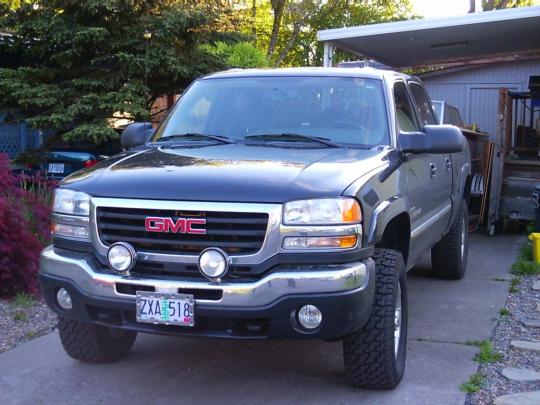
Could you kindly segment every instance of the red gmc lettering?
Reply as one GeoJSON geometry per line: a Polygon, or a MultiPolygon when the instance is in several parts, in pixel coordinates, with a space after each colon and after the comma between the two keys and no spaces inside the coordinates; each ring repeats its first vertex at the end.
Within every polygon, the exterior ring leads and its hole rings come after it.
{"type": "Polygon", "coordinates": [[[145,217],[145,229],[149,232],[157,232],[197,234],[206,234],[206,229],[194,228],[194,225],[206,225],[206,219],[198,218],[180,218],[176,221],[168,217],[145,217]]]}

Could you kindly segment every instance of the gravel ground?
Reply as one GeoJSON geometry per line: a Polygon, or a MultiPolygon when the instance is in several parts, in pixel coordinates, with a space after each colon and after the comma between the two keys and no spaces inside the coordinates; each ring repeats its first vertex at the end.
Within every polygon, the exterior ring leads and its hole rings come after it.
{"type": "Polygon", "coordinates": [[[22,303],[18,300],[12,301],[0,300],[0,353],[27,341],[50,332],[56,328],[57,320],[56,315],[50,311],[44,302],[40,301],[30,301],[24,300],[22,303]]]}
{"type": "Polygon", "coordinates": [[[540,390],[540,382],[513,382],[502,376],[501,372],[504,367],[526,368],[540,372],[540,353],[535,353],[531,351],[523,351],[510,348],[511,340],[540,341],[540,328],[527,328],[520,321],[525,318],[540,319],[540,314],[537,310],[537,303],[540,303],[540,291],[532,291],[532,285],[534,280],[538,279],[538,276],[523,277],[516,293],[510,293],[505,307],[511,314],[501,317],[495,330],[495,334],[492,342],[495,350],[505,354],[501,362],[480,365],[479,371],[484,377],[485,385],[481,390],[469,397],[470,404],[477,405],[491,404],[496,397],[506,394],[528,391],[540,390]]]}

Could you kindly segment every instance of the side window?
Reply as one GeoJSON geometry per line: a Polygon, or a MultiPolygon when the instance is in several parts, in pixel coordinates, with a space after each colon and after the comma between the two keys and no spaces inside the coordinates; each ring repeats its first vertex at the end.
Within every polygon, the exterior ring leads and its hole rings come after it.
{"type": "Polygon", "coordinates": [[[418,127],[411,102],[408,96],[407,91],[405,84],[401,82],[397,82],[394,86],[394,98],[396,111],[396,119],[398,124],[399,130],[406,132],[412,132],[419,131],[419,127],[418,127]]]}
{"type": "Polygon", "coordinates": [[[432,106],[426,93],[424,88],[418,83],[411,82],[409,85],[410,88],[417,107],[417,111],[421,121],[423,125],[437,125],[437,120],[433,112],[432,106]]]}

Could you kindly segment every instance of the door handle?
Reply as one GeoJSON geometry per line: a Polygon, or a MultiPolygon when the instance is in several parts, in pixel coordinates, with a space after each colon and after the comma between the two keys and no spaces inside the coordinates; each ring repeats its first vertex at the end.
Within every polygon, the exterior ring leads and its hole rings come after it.
{"type": "Polygon", "coordinates": [[[452,164],[450,158],[446,157],[445,159],[446,165],[446,169],[449,170],[451,169],[452,164]]]}
{"type": "Polygon", "coordinates": [[[434,163],[429,163],[430,175],[432,178],[435,177],[437,170],[437,168],[434,163]]]}

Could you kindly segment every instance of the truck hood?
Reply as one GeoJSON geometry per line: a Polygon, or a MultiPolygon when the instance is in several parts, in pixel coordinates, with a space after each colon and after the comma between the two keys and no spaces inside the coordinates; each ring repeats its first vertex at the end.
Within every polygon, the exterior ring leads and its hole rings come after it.
{"type": "Polygon", "coordinates": [[[289,200],[339,196],[356,179],[384,164],[383,157],[386,153],[374,150],[323,148],[308,149],[291,147],[286,148],[238,143],[234,144],[192,147],[152,147],[147,149],[127,152],[101,162],[92,168],[80,171],[66,178],[60,186],[85,192],[93,196],[119,198],[206,201],[223,201],[281,203],[289,200]]]}

